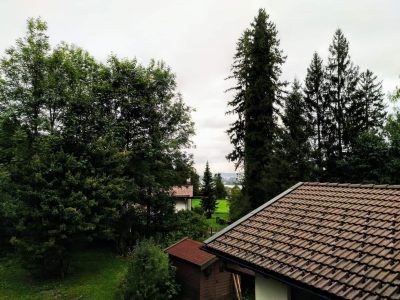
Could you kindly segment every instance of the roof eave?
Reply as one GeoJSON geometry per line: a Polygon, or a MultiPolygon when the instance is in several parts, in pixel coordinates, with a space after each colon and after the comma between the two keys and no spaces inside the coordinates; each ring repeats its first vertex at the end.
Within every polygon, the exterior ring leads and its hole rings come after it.
{"type": "Polygon", "coordinates": [[[218,257],[235,264],[240,265],[240,266],[251,270],[257,273],[276,280],[290,286],[292,286],[306,291],[324,299],[343,299],[327,292],[306,284],[302,282],[294,280],[288,277],[276,272],[269,270],[263,268],[247,262],[241,259],[232,256],[211,248],[208,248],[206,244],[201,247],[201,249],[217,256],[218,257]]]}

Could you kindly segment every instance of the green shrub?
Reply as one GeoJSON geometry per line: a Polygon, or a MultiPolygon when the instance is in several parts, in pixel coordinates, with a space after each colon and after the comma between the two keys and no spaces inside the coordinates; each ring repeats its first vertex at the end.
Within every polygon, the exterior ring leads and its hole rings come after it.
{"type": "Polygon", "coordinates": [[[16,234],[15,225],[18,221],[18,217],[19,207],[16,202],[11,199],[9,195],[0,189],[0,252],[7,249],[11,248],[10,240],[16,234]]]}
{"type": "Polygon", "coordinates": [[[189,237],[195,240],[201,240],[206,236],[208,227],[206,223],[206,219],[202,216],[192,211],[182,210],[177,213],[173,231],[169,235],[169,242],[173,242],[181,239],[185,237],[189,237]]]}
{"type": "Polygon", "coordinates": [[[200,215],[204,215],[204,210],[200,207],[202,206],[198,206],[196,207],[195,207],[191,210],[194,212],[200,215]]]}
{"type": "Polygon", "coordinates": [[[224,225],[227,224],[227,221],[222,218],[218,217],[216,217],[216,223],[220,225],[224,225]]]}
{"type": "Polygon", "coordinates": [[[169,263],[167,254],[163,252],[163,250],[151,241],[145,241],[140,243],[131,256],[127,272],[120,288],[118,298],[126,300],[151,300],[172,299],[178,293],[178,287],[174,278],[175,270],[169,263]]]}

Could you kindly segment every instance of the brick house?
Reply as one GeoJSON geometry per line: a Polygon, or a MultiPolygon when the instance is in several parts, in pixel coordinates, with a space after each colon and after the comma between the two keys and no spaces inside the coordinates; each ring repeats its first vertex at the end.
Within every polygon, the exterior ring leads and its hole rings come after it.
{"type": "Polygon", "coordinates": [[[170,261],[176,268],[176,279],[181,288],[181,293],[178,299],[187,300],[224,300],[233,299],[233,280],[232,273],[225,271],[221,260],[214,255],[200,249],[203,243],[186,238],[168,247],[165,251],[168,253],[170,261]]]}

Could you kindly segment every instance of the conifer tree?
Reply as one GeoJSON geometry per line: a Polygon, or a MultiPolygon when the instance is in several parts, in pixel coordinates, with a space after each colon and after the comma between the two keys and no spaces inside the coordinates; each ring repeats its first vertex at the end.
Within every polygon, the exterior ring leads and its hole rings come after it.
{"type": "MultiPolygon", "coordinates": [[[[367,70],[361,74],[358,90],[360,99],[359,100],[359,104],[360,102],[358,113],[354,121],[357,126],[354,131],[364,131],[378,128],[382,128],[386,115],[386,108],[384,102],[384,94],[382,91],[382,83],[377,81],[377,76],[372,73],[374,72],[367,70]]],[[[358,134],[360,132],[354,132],[354,134],[358,134]]]]}
{"type": "Polygon", "coordinates": [[[311,63],[307,70],[307,74],[305,80],[304,97],[306,112],[306,117],[311,129],[311,144],[313,148],[314,155],[313,155],[316,162],[318,177],[323,170],[323,153],[324,133],[328,126],[325,114],[328,108],[328,104],[324,95],[324,72],[323,61],[317,53],[314,53],[311,63]]]}
{"type": "Polygon", "coordinates": [[[215,194],[217,199],[224,199],[226,196],[227,195],[225,187],[222,181],[222,177],[220,173],[219,173],[214,176],[215,192],[215,194]]]}
{"type": "Polygon", "coordinates": [[[282,117],[282,121],[284,126],[283,133],[283,147],[284,159],[287,163],[287,169],[286,174],[287,186],[292,185],[297,182],[309,180],[311,171],[310,156],[310,146],[311,128],[310,124],[307,120],[307,107],[302,94],[301,86],[298,80],[294,80],[291,90],[285,98],[284,109],[284,113],[282,117]]]}
{"type": "Polygon", "coordinates": [[[234,150],[228,155],[228,159],[235,162],[237,167],[244,164],[244,194],[254,209],[277,193],[276,180],[271,169],[277,130],[276,108],[279,103],[279,97],[283,84],[280,80],[281,66],[286,60],[279,47],[278,33],[274,23],[270,21],[269,16],[264,9],[260,9],[250,28],[245,31],[239,40],[232,68],[232,78],[236,80],[236,86],[231,89],[235,92],[233,100],[228,103],[231,109],[228,113],[237,114],[237,119],[228,131],[234,150]]]}
{"type": "Polygon", "coordinates": [[[207,218],[210,218],[216,207],[215,188],[214,183],[208,162],[207,162],[203,177],[201,206],[205,213],[207,218]]]}
{"type": "MultiPolygon", "coordinates": [[[[350,125],[350,121],[353,117],[354,107],[357,100],[357,89],[359,77],[358,67],[353,64],[350,58],[349,51],[349,43],[339,28],[334,35],[332,43],[329,48],[329,54],[328,63],[326,69],[326,92],[325,96],[330,106],[329,112],[327,114],[328,120],[332,122],[332,126],[327,131],[327,141],[326,145],[328,160],[332,162],[343,158],[344,154],[348,150],[351,143],[354,138],[352,130],[350,125]]],[[[329,168],[333,171],[335,167],[331,164],[329,168]]]]}

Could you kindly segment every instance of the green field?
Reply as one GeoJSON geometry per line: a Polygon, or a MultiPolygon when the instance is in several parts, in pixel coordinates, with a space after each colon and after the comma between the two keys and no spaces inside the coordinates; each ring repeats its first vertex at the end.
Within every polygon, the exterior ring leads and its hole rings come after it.
{"type": "Polygon", "coordinates": [[[107,251],[99,251],[89,250],[74,255],[71,264],[71,273],[62,281],[38,281],[31,278],[14,257],[11,256],[0,258],[0,300],[13,299],[113,299],[126,268],[127,263],[122,259],[107,251]]]}
{"type": "MultiPolygon", "coordinates": [[[[226,227],[228,225],[221,225],[217,223],[216,222],[216,218],[218,217],[227,221],[229,218],[229,201],[224,199],[219,199],[221,200],[217,200],[217,205],[216,210],[210,219],[207,219],[207,224],[215,230],[217,231],[222,229],[226,227]]],[[[192,202],[192,206],[193,208],[201,206],[200,201],[202,200],[198,199],[193,199],[192,202]]]]}

